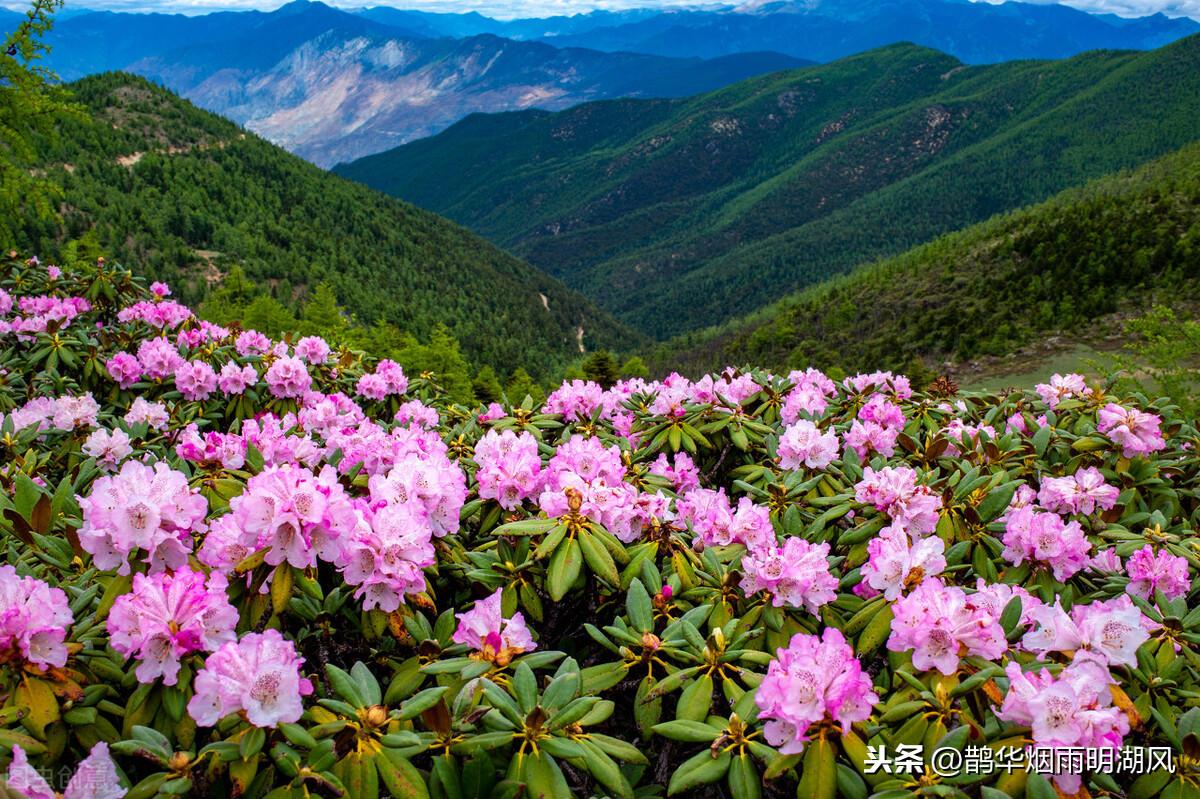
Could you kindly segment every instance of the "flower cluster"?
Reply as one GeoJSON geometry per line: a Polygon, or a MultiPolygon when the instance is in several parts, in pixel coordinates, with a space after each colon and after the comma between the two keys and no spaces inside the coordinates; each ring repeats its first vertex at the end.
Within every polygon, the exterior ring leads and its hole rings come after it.
{"type": "Polygon", "coordinates": [[[134,575],[132,591],[117,598],[107,621],[111,646],[119,653],[140,660],[135,674],[141,683],[151,683],[160,677],[166,685],[176,685],[182,657],[196,651],[213,651],[226,642],[236,640],[234,629],[238,621],[238,612],[229,602],[226,592],[227,579],[219,572],[208,576],[185,567],[171,574],[134,575]]]}
{"type": "Polygon", "coordinates": [[[772,604],[777,607],[786,606],[805,609],[816,615],[821,606],[835,599],[838,581],[830,572],[828,558],[830,549],[828,544],[814,545],[800,538],[787,538],[781,546],[770,544],[760,545],[751,549],[741,561],[743,573],[741,587],[748,596],[763,590],[770,596],[772,604]]]}
{"type": "Polygon", "coordinates": [[[0,565],[0,661],[9,661],[16,658],[43,669],[64,666],[67,660],[66,631],[73,621],[66,595],[61,589],[51,587],[41,580],[28,576],[20,577],[11,565],[0,565]]]}
{"type": "Polygon", "coordinates": [[[760,720],[765,720],[764,733],[768,742],[784,754],[794,754],[803,751],[809,728],[828,720],[840,725],[843,731],[848,731],[851,724],[868,719],[879,697],[872,691],[872,684],[840,630],[828,628],[820,636],[801,634],[794,635],[785,649],[779,649],[755,695],[760,720]]]}
{"type": "Polygon", "coordinates": [[[893,606],[894,620],[887,646],[890,651],[911,652],[913,665],[920,670],[935,669],[946,675],[955,674],[962,656],[972,655],[988,659],[997,659],[1009,648],[999,621],[986,606],[975,605],[961,588],[944,585],[939,579],[927,579],[908,595],[898,600],[893,606]]]}
{"type": "Polygon", "coordinates": [[[496,500],[505,510],[514,510],[526,499],[538,493],[542,478],[542,463],[536,438],[528,433],[518,434],[511,430],[501,432],[491,431],[485,434],[476,445],[474,459],[479,466],[476,476],[480,498],[496,500]]]}
{"type": "Polygon", "coordinates": [[[130,572],[130,555],[143,551],[151,572],[182,567],[192,549],[191,533],[206,530],[207,500],[189,487],[186,476],[161,462],[151,465],[130,459],[125,462],[117,474],[97,478],[88,497],[78,497],[82,511],[83,523],[78,533],[80,544],[100,569],[118,569],[122,575],[130,572]]]}
{"type": "Polygon", "coordinates": [[[313,684],[299,672],[303,664],[292,643],[275,630],[268,630],[263,633],[250,633],[237,640],[224,643],[206,659],[204,666],[197,674],[194,681],[195,693],[186,707],[190,715],[200,726],[214,726],[222,717],[235,712],[243,712],[250,723],[258,727],[271,727],[297,721],[303,712],[302,697],[312,694],[313,684]]]}

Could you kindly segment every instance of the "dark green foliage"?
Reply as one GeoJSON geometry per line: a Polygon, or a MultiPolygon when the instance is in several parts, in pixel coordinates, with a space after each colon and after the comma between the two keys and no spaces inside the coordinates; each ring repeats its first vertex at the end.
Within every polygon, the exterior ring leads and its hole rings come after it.
{"type": "Polygon", "coordinates": [[[657,352],[657,366],[677,365],[694,372],[729,362],[755,361],[774,368],[838,364],[848,369],[909,369],[917,358],[936,368],[943,359],[963,360],[990,354],[1006,354],[1023,345],[1059,332],[1078,336],[1106,314],[1147,308],[1156,298],[1165,302],[1186,302],[1200,296],[1200,147],[1198,143],[1132,172],[1107,177],[1026,210],[1006,214],[790,297],[748,319],[677,339],[657,352]]]}
{"type": "Polygon", "coordinates": [[[37,138],[53,135],[54,121],[58,116],[77,113],[51,79],[52,75],[39,64],[47,50],[41,39],[51,26],[53,13],[62,6],[63,0],[35,0],[26,13],[17,20],[0,45],[0,246],[10,245],[16,234],[16,220],[27,216],[44,222],[53,218],[54,203],[59,199],[56,185],[37,169],[37,138]]]}
{"type": "Polygon", "coordinates": [[[622,379],[639,378],[649,378],[650,374],[649,370],[644,360],[639,356],[631,356],[621,368],[620,372],[622,379]]]}
{"type": "Polygon", "coordinates": [[[583,362],[581,367],[588,380],[595,382],[607,389],[614,385],[620,378],[620,372],[617,362],[608,350],[600,350],[589,355],[583,362]]]}
{"type": "Polygon", "coordinates": [[[473,380],[472,385],[475,397],[480,403],[487,404],[503,400],[503,388],[494,370],[489,366],[484,366],[477,374],[473,380]]]}
{"type": "MultiPolygon", "coordinates": [[[[424,340],[441,324],[461,343],[463,356],[507,371],[515,362],[545,376],[578,354],[577,328],[584,327],[586,346],[627,348],[639,340],[577,294],[478,238],[433,215],[332,176],[145,81],[128,75],[109,74],[80,80],[69,88],[95,118],[63,120],[57,141],[43,141],[41,157],[50,178],[61,185],[67,202],[63,229],[55,222],[31,220],[16,238],[22,248],[56,258],[69,240],[91,234],[110,258],[139,263],[151,278],[168,280],[183,302],[200,302],[236,264],[286,310],[293,313],[314,293],[318,300],[301,327],[327,329],[339,305],[365,326],[385,322],[424,340]]],[[[269,319],[283,316],[264,300],[269,319]]]]}
{"type": "Polygon", "coordinates": [[[674,335],[748,313],[788,293],[921,243],[1122,168],[1131,168],[1200,138],[1200,35],[1148,53],[1097,51],[1059,62],[1025,61],[967,68],[950,56],[910,45],[891,46],[830,64],[757,78],[689,100],[596,102],[555,114],[538,112],[469,118],[441,135],[344,166],[340,172],[445,214],[500,243],[587,294],[627,323],[655,336],[674,335]]]}

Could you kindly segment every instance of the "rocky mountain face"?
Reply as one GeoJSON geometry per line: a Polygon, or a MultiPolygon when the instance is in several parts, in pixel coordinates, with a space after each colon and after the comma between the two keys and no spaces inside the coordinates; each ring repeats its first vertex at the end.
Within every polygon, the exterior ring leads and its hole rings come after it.
{"type": "Polygon", "coordinates": [[[168,87],[206,109],[221,114],[319,165],[330,166],[436,133],[469,114],[537,108],[560,109],[586,101],[617,97],[683,96],[716,88],[751,76],[797,66],[803,61],[771,53],[744,53],[708,60],[556,48],[540,42],[520,42],[485,33],[463,38],[431,38],[368,18],[301,0],[272,13],[219,14],[193,18],[169,15],[88,14],[66,20],[54,36],[59,55],[50,64],[66,77],[113,68],[133,72],[168,87]]]}

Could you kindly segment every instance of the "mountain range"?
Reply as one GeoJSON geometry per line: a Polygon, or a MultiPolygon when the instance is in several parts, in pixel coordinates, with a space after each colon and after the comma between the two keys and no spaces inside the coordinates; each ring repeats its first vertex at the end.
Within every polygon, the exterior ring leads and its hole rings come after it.
{"type": "Polygon", "coordinates": [[[579,46],[608,51],[628,50],[670,56],[715,57],[749,48],[771,50],[823,63],[902,40],[944,51],[968,63],[986,63],[1031,58],[1062,58],[1093,49],[1153,49],[1200,30],[1200,24],[1188,18],[1169,18],[1162,13],[1135,19],[1089,13],[1062,5],[1007,2],[999,3],[944,0],[794,0],[787,2],[748,3],[723,10],[670,10],[643,18],[589,26],[577,31],[551,29],[544,37],[560,46],[579,46]]]}
{"type": "Polygon", "coordinates": [[[273,12],[228,12],[195,17],[106,13],[79,14],[62,20],[48,39],[53,49],[47,64],[66,79],[116,69],[144,76],[324,167],[438,132],[469,113],[538,107],[557,109],[600,98],[619,96],[661,97],[684,96],[804,63],[790,56],[761,52],[739,53],[708,60],[554,47],[538,42],[520,42],[485,33],[462,38],[429,38],[308,0],[297,0],[273,12]]]}
{"type": "Polygon", "coordinates": [[[66,80],[116,69],[142,75],[324,167],[434,134],[469,114],[534,108],[556,110],[599,99],[684,97],[804,63],[830,60],[902,40],[938,49],[969,63],[1060,57],[1098,48],[1149,49],[1200,30],[1196,21],[1159,15],[1135,19],[1090,14],[1064,6],[955,0],[811,0],[672,10],[603,11],[549,19],[493,20],[478,14],[440,14],[381,7],[338,10],[318,2],[296,0],[274,11],[221,12],[196,16],[75,11],[61,18],[48,40],[54,49],[47,63],[66,80]]]}
{"type": "Polygon", "coordinates": [[[61,187],[63,222],[30,219],[18,247],[55,259],[78,241],[123,263],[137,263],[140,273],[170,282],[178,298],[197,305],[237,266],[285,305],[293,306],[326,282],[343,309],[363,325],[389,324],[424,341],[440,324],[449,328],[472,363],[510,372],[516,363],[544,377],[594,348],[632,349],[642,339],[561,283],[442,218],[333,175],[137,76],[113,73],[81,79],[68,87],[86,114],[62,120],[59,136],[41,142],[38,171],[61,187]]]}
{"type": "Polygon", "coordinates": [[[1139,164],[1200,138],[1200,35],[1146,53],[1097,51],[1065,60],[968,66],[948,55],[913,45],[895,45],[827,64],[757,78],[686,100],[622,100],[586,104],[558,113],[534,111],[467,118],[439,135],[340,167],[337,172],[452,218],[583,292],[618,318],[654,337],[665,338],[750,313],[785,294],[1011,209],[1036,202],[1090,178],[1139,164]]]}

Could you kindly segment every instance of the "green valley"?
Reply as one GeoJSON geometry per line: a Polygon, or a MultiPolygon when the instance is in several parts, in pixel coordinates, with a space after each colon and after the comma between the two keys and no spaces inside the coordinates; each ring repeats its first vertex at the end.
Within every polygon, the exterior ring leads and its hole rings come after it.
{"type": "Polygon", "coordinates": [[[948,55],[911,45],[894,45],[828,64],[755,78],[718,91],[683,100],[622,100],[591,103],[557,113],[534,111],[467,118],[442,134],[340,167],[339,173],[451,217],[581,291],[619,319],[653,337],[666,338],[751,313],[784,295],[1001,213],[1040,201],[1093,178],[1147,162],[1200,138],[1200,35],[1150,52],[1095,51],[1062,61],[1023,61],[967,67],[948,55]]]}

